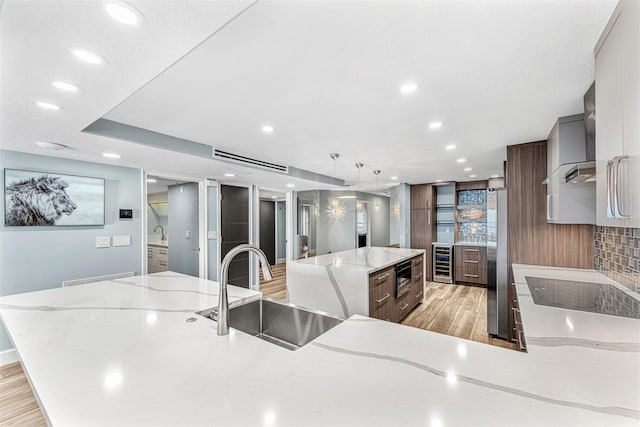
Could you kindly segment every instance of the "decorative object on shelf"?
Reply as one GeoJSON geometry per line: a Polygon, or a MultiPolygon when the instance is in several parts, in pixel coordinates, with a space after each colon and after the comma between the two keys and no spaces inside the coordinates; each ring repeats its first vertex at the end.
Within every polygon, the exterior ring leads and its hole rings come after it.
{"type": "Polygon", "coordinates": [[[45,172],[5,169],[4,173],[5,183],[5,226],[66,226],[89,225],[104,225],[105,187],[105,182],[103,178],[86,177],[45,172]]]}

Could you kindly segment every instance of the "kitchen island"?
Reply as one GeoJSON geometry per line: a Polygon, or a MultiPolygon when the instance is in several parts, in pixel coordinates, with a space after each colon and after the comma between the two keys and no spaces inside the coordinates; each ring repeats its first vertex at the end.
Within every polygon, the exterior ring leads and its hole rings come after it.
{"type": "Polygon", "coordinates": [[[376,247],[367,247],[296,260],[287,263],[287,287],[288,301],[297,305],[326,312],[346,318],[356,314],[397,322],[407,315],[424,297],[425,259],[425,250],[419,249],[376,247]],[[406,278],[397,277],[397,268],[406,265],[406,278]]]}
{"type": "MultiPolygon", "coordinates": [[[[216,323],[193,313],[217,303],[218,284],[174,273],[157,274],[10,296],[0,298],[0,314],[48,421],[53,425],[173,425],[190,426],[213,425],[391,425],[398,426],[511,425],[636,425],[640,422],[639,361],[640,320],[584,314],[573,319],[574,336],[589,339],[554,345],[554,338],[564,333],[560,324],[548,323],[523,302],[525,330],[543,334],[537,344],[530,343],[528,354],[355,315],[297,351],[290,351],[232,329],[228,336],[216,335],[216,323]]],[[[230,287],[232,306],[254,299],[260,294],[248,290],[230,287]]]]}

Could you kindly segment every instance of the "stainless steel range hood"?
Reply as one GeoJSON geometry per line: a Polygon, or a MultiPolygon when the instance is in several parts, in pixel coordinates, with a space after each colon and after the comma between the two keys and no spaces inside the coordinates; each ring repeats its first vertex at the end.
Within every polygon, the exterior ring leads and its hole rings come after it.
{"type": "Polygon", "coordinates": [[[594,182],[596,179],[596,172],[595,161],[587,161],[578,163],[577,163],[572,167],[565,173],[565,182],[574,184],[586,182],[594,182]]]}

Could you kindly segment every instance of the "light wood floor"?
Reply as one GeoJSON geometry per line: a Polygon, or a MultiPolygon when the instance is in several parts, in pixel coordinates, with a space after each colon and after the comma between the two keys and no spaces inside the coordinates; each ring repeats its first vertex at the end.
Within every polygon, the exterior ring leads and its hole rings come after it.
{"type": "Polygon", "coordinates": [[[5,426],[46,426],[46,422],[19,362],[0,367],[0,425],[5,426]]]}
{"type": "MultiPolygon", "coordinates": [[[[425,301],[417,306],[401,323],[410,326],[474,341],[516,350],[515,344],[502,340],[489,337],[487,333],[486,288],[473,286],[448,284],[428,282],[425,301]]],[[[282,263],[272,267],[274,280],[270,281],[264,281],[261,275],[260,290],[264,297],[286,302],[286,264],[282,263]]]]}

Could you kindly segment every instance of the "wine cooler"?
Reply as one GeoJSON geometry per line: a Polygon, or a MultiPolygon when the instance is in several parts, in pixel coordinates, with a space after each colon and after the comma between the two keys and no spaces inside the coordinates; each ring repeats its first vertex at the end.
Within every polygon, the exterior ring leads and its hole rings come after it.
{"type": "Polygon", "coordinates": [[[449,283],[453,283],[453,245],[449,244],[433,243],[433,282],[449,283]]]}

